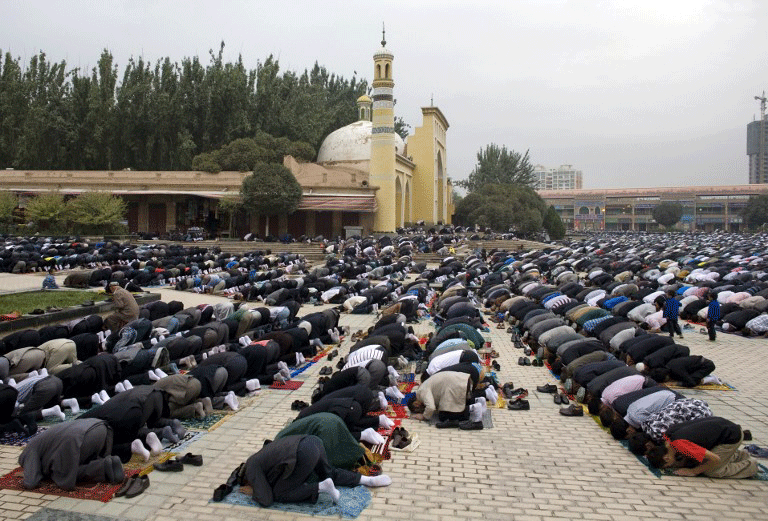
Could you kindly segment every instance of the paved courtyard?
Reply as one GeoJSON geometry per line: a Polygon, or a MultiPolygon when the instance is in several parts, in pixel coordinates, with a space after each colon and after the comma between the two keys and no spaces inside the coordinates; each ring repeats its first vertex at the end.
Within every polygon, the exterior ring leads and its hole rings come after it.
{"type": "MultiPolygon", "coordinates": [[[[439,430],[424,423],[405,419],[402,425],[420,437],[421,444],[413,453],[395,452],[382,466],[394,481],[388,488],[372,489],[373,502],[357,519],[376,521],[386,519],[437,520],[532,520],[713,519],[768,519],[768,482],[753,480],[716,480],[707,478],[657,477],[589,417],[559,416],[551,395],[536,394],[535,386],[556,381],[546,368],[516,365],[521,352],[514,348],[506,331],[493,328],[486,336],[500,353],[498,380],[530,389],[531,411],[492,410],[493,428],[480,431],[439,430]]],[[[245,519],[282,520],[308,519],[308,516],[267,509],[209,503],[214,487],[224,482],[234,468],[259,448],[297,414],[289,408],[294,399],[308,401],[322,367],[329,364],[322,361],[296,377],[307,382],[295,392],[263,388],[257,400],[186,450],[204,456],[204,467],[186,466],[182,473],[150,472],[151,488],[134,499],[116,498],[107,503],[0,489],[0,519],[63,519],[62,514],[45,510],[52,509],[123,519],[222,521],[245,519]]],[[[716,415],[724,416],[752,430],[756,445],[768,445],[768,395],[765,382],[767,341],[720,334],[714,345],[696,330],[686,332],[682,343],[717,363],[715,374],[738,390],[734,391],[689,391],[685,394],[707,400],[716,415]]],[[[0,445],[0,473],[4,474],[16,467],[20,448],[0,445]]],[[[181,299],[186,305],[216,301],[216,297],[162,290],[163,300],[181,299]]],[[[355,331],[373,324],[373,316],[343,315],[340,322],[355,331]]],[[[426,320],[415,327],[419,334],[434,330],[426,320]]],[[[345,339],[339,352],[345,356],[352,341],[345,339]]]]}

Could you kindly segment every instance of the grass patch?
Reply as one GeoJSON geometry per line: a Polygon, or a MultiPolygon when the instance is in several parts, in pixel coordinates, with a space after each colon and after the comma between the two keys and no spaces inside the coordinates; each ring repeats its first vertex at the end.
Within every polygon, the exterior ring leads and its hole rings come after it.
{"type": "Polygon", "coordinates": [[[77,306],[86,301],[91,300],[95,302],[107,299],[106,292],[99,293],[92,291],[74,291],[68,290],[64,291],[52,290],[47,291],[28,292],[0,295],[0,314],[4,314],[16,311],[26,314],[33,310],[38,308],[44,310],[50,306],[62,308],[77,306]]]}

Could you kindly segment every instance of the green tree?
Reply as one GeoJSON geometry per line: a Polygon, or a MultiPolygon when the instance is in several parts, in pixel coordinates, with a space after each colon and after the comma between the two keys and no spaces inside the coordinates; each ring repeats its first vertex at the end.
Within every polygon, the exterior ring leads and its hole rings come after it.
{"type": "Polygon", "coordinates": [[[740,214],[744,222],[750,229],[754,229],[768,223],[768,195],[759,195],[757,196],[751,196],[748,201],[746,206],[741,210],[740,214]]]}
{"type": "Polygon", "coordinates": [[[470,192],[474,192],[489,184],[499,184],[520,185],[533,187],[536,182],[533,172],[533,166],[530,162],[528,151],[523,154],[509,150],[504,146],[499,146],[491,143],[477,153],[477,164],[467,179],[455,183],[470,192]]]}
{"type": "Polygon", "coordinates": [[[544,217],[543,225],[552,240],[561,240],[565,235],[565,227],[561,219],[554,206],[550,205],[544,217]]]}
{"type": "Polygon", "coordinates": [[[680,204],[671,202],[663,202],[652,209],[652,215],[653,219],[664,227],[669,228],[678,222],[679,222],[683,214],[683,208],[680,204]]]}
{"type": "Polygon", "coordinates": [[[409,135],[409,131],[412,127],[404,121],[403,117],[397,116],[396,115],[394,123],[394,129],[397,134],[405,141],[409,135]]]}
{"type": "Polygon", "coordinates": [[[245,209],[242,199],[239,197],[232,196],[223,198],[218,201],[218,206],[220,210],[227,213],[229,218],[228,221],[228,226],[229,236],[232,237],[234,230],[234,221],[236,216],[245,209]]]}
{"type": "Polygon", "coordinates": [[[25,217],[28,221],[32,221],[38,230],[44,232],[65,230],[68,214],[68,210],[64,200],[64,196],[58,192],[49,192],[39,194],[27,203],[25,209],[25,217]]]}
{"type": "Polygon", "coordinates": [[[123,223],[127,210],[126,204],[121,198],[113,196],[107,192],[92,191],[94,192],[84,192],[67,202],[67,215],[73,226],[75,232],[90,235],[99,235],[125,233],[125,227],[123,223]]]}
{"type": "Polygon", "coordinates": [[[301,199],[302,193],[301,187],[291,172],[287,168],[280,164],[259,163],[255,168],[252,174],[246,177],[242,182],[241,193],[244,208],[248,211],[261,215],[284,214],[291,214],[296,210],[301,199]]]}
{"type": "Polygon", "coordinates": [[[0,192],[0,227],[7,233],[14,220],[14,211],[18,204],[18,200],[16,196],[9,192],[0,192]]]}
{"type": "Polygon", "coordinates": [[[522,234],[536,233],[542,231],[543,219],[547,211],[546,205],[539,195],[529,186],[496,184],[490,184],[484,186],[477,191],[470,193],[457,204],[455,215],[458,223],[465,225],[477,225],[489,227],[497,231],[506,231],[511,229],[522,234]]]}

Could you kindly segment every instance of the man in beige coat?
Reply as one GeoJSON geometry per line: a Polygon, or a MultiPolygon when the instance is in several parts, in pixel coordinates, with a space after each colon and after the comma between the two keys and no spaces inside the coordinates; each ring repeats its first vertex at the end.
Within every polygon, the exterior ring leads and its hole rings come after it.
{"type": "Polygon", "coordinates": [[[436,426],[440,428],[459,427],[466,430],[482,429],[482,416],[486,408],[484,398],[478,398],[472,403],[473,382],[470,373],[446,370],[438,372],[420,385],[407,404],[411,414],[411,419],[424,420],[429,420],[437,413],[438,422],[436,426]]]}

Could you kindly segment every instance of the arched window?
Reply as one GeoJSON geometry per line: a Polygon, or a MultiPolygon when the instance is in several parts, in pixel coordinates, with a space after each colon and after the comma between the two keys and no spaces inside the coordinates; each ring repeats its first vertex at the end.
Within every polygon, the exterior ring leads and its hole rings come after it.
{"type": "Polygon", "coordinates": [[[391,65],[387,64],[385,66],[385,78],[389,79],[390,77],[390,66],[391,65]]]}
{"type": "Polygon", "coordinates": [[[381,65],[379,64],[377,64],[376,69],[376,78],[379,79],[381,78],[381,65]]]}
{"type": "Polygon", "coordinates": [[[600,207],[598,206],[596,206],[594,210],[595,214],[596,215],[600,215],[601,211],[600,207]]]}
{"type": "Polygon", "coordinates": [[[580,215],[585,215],[589,214],[589,208],[585,206],[581,206],[583,207],[580,207],[579,212],[580,215]]]}

